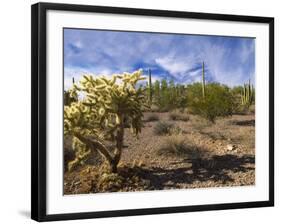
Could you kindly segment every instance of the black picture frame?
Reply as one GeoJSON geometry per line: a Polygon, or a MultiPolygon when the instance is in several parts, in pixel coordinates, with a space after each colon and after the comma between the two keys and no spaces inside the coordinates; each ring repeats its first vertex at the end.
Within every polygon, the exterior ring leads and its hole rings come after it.
{"type": "Polygon", "coordinates": [[[46,221],[78,219],[125,216],[155,214],[215,210],[246,208],[274,206],[274,18],[268,17],[262,17],[201,13],[177,11],[171,11],[144,9],[111,7],[80,5],[47,3],[38,3],[33,5],[32,4],[31,23],[32,28],[31,32],[32,40],[31,56],[32,62],[31,67],[32,87],[31,91],[32,95],[31,116],[32,137],[31,172],[32,177],[31,184],[31,218],[37,221],[46,221]],[[190,206],[165,207],[140,209],[122,210],[92,212],[61,214],[54,214],[50,215],[46,214],[46,123],[46,107],[46,35],[46,12],[49,10],[57,10],[81,12],[92,12],[131,15],[184,18],[224,21],[264,23],[269,25],[269,96],[269,171],[269,200],[263,201],[236,203],[214,204],[190,206]]]}

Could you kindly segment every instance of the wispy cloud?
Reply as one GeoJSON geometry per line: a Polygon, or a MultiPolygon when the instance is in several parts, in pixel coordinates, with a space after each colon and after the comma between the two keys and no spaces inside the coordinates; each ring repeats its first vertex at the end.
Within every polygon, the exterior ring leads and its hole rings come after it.
{"type": "Polygon", "coordinates": [[[201,65],[204,60],[206,68],[206,77],[207,81],[214,81],[223,83],[231,86],[243,84],[250,78],[254,81],[255,67],[255,40],[248,38],[210,36],[148,33],[134,32],[121,32],[92,30],[64,29],[64,55],[65,87],[71,86],[72,77],[78,80],[80,76],[85,73],[109,75],[113,73],[130,72],[142,68],[145,73],[149,67],[152,71],[152,80],[159,80],[163,78],[172,79],[178,83],[187,83],[199,81],[201,76],[201,65]]]}

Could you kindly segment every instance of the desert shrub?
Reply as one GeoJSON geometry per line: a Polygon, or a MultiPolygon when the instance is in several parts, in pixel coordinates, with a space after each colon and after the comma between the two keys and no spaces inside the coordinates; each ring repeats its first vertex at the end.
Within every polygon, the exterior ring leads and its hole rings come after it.
{"type": "Polygon", "coordinates": [[[185,108],[187,103],[185,91],[185,86],[183,85],[175,84],[173,80],[166,80],[164,79],[160,81],[162,82],[157,81],[156,80],[152,87],[154,89],[152,90],[153,94],[152,98],[153,104],[157,106],[158,112],[165,112],[178,108],[185,108]]]}
{"type": "Polygon", "coordinates": [[[199,149],[199,148],[194,145],[190,144],[187,144],[185,137],[182,135],[172,135],[167,137],[162,145],[161,144],[158,150],[157,149],[157,154],[163,156],[178,156],[183,157],[181,156],[187,157],[191,159],[196,159],[201,157],[201,153],[202,153],[199,149]]]}
{"type": "Polygon", "coordinates": [[[169,132],[169,135],[180,135],[184,133],[184,132],[180,127],[176,126],[175,126],[171,128],[169,132]]]}
{"type": "Polygon", "coordinates": [[[244,115],[246,115],[248,112],[248,107],[243,105],[238,105],[234,108],[233,113],[233,114],[244,115]]]}
{"type": "Polygon", "coordinates": [[[159,120],[159,116],[157,114],[153,113],[152,113],[148,115],[146,119],[146,121],[150,122],[153,121],[158,121],[159,120]]]}
{"type": "Polygon", "coordinates": [[[175,121],[187,121],[189,120],[189,116],[183,113],[177,112],[171,112],[169,115],[169,119],[175,121]]]}
{"type": "Polygon", "coordinates": [[[197,84],[190,85],[189,88],[188,97],[189,107],[192,113],[197,114],[214,123],[217,117],[224,117],[232,115],[235,107],[236,107],[233,95],[228,87],[217,83],[211,83],[206,85],[206,93],[205,98],[203,98],[200,84],[196,83],[197,84]]]}
{"type": "Polygon", "coordinates": [[[154,128],[154,134],[159,135],[165,135],[170,134],[171,131],[174,126],[173,124],[161,121],[160,121],[158,122],[157,122],[154,128]]]}
{"type": "Polygon", "coordinates": [[[159,135],[178,135],[183,134],[184,131],[179,127],[174,125],[174,124],[166,122],[160,121],[154,126],[154,134],[159,135]]]}
{"type": "Polygon", "coordinates": [[[255,114],[255,105],[242,105],[241,104],[237,105],[234,109],[233,114],[244,115],[255,114]]]}
{"type": "Polygon", "coordinates": [[[251,105],[249,108],[249,112],[252,114],[255,114],[255,105],[251,105]]]}
{"type": "Polygon", "coordinates": [[[163,145],[161,145],[161,146],[158,151],[157,150],[158,155],[180,155],[185,154],[188,149],[187,145],[184,139],[178,136],[174,136],[168,136],[163,145]]]}

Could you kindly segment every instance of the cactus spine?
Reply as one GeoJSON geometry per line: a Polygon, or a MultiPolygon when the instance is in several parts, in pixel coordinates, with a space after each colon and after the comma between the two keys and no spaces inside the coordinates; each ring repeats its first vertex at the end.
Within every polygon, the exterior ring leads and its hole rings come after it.
{"type": "Polygon", "coordinates": [[[241,104],[246,106],[250,106],[253,102],[254,98],[254,89],[253,84],[252,86],[249,78],[249,82],[247,85],[245,82],[241,95],[241,104]]]}
{"type": "Polygon", "coordinates": [[[205,98],[205,74],[204,61],[202,63],[202,96],[204,100],[205,98]]]}

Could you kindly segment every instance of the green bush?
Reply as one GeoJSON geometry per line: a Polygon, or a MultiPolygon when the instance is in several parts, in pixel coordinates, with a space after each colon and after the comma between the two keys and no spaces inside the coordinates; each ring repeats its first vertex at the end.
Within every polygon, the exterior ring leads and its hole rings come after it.
{"type": "Polygon", "coordinates": [[[168,81],[164,79],[160,81],[162,82],[156,81],[152,87],[153,96],[152,97],[152,101],[155,106],[157,106],[158,112],[167,112],[174,109],[179,108],[185,108],[186,106],[186,90],[184,85],[177,84],[176,85],[172,79],[168,81]]]}
{"type": "Polygon", "coordinates": [[[197,83],[188,86],[189,90],[188,93],[188,97],[189,107],[192,113],[197,114],[214,123],[217,117],[223,117],[232,115],[234,110],[237,106],[234,99],[233,95],[228,87],[217,83],[210,83],[206,85],[206,94],[204,99],[202,96],[201,87],[201,83],[197,83]]]}

